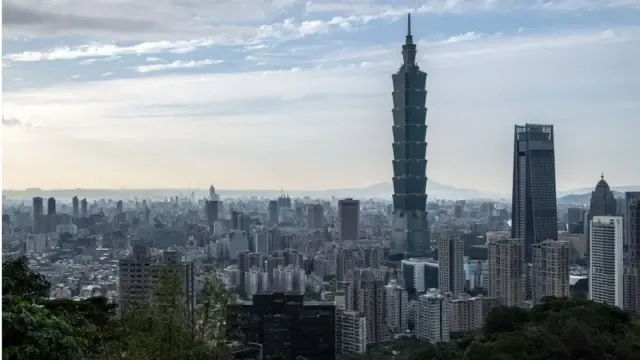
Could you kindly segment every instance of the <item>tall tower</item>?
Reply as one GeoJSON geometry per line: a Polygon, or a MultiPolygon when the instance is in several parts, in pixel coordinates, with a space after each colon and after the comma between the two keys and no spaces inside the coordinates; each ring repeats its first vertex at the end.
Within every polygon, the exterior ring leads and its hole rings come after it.
{"type": "Polygon", "coordinates": [[[80,213],[79,208],[79,200],[77,196],[74,196],[72,199],[72,214],[73,218],[78,218],[80,213]]]}
{"type": "Polygon", "coordinates": [[[624,202],[625,202],[623,223],[625,231],[624,239],[626,246],[624,254],[624,288],[623,292],[624,296],[624,310],[640,313],[640,192],[626,192],[624,202]]]}
{"type": "MultiPolygon", "coordinates": [[[[597,216],[617,216],[617,206],[615,197],[608,184],[604,179],[604,175],[602,174],[600,179],[596,185],[591,197],[586,227],[587,231],[586,235],[588,240],[590,235],[590,223],[593,218],[597,216]]],[[[587,253],[590,254],[590,244],[588,241],[587,246],[587,253]]]]}
{"type": "Polygon", "coordinates": [[[596,216],[591,220],[590,243],[590,247],[591,251],[589,265],[589,299],[598,302],[607,303],[618,307],[623,308],[624,304],[623,291],[624,284],[623,279],[623,256],[624,252],[623,227],[623,218],[614,216],[596,216]]]}
{"type": "Polygon", "coordinates": [[[460,236],[455,231],[447,229],[437,234],[438,240],[439,284],[439,289],[445,292],[449,292],[456,296],[464,293],[465,282],[464,263],[464,243],[460,236]]]}
{"type": "Polygon", "coordinates": [[[393,224],[394,230],[391,246],[391,254],[403,254],[407,257],[425,255],[429,249],[429,229],[427,221],[426,206],[427,199],[426,190],[426,146],[426,110],[425,103],[427,93],[425,89],[427,73],[421,71],[415,61],[417,51],[411,33],[411,19],[409,13],[406,41],[402,48],[402,52],[404,61],[397,73],[392,75],[393,87],[393,124],[392,128],[393,136],[393,184],[394,192],[393,196],[394,216],[393,224]]]}
{"type": "Polygon", "coordinates": [[[338,205],[339,231],[340,241],[344,242],[345,240],[356,241],[359,239],[360,206],[360,201],[349,198],[339,200],[338,205]]]}
{"type": "Polygon", "coordinates": [[[558,240],[555,165],[554,135],[552,125],[526,124],[524,126],[516,125],[514,136],[514,155],[512,205],[512,238],[524,239],[525,261],[530,264],[532,260],[532,245],[548,239],[558,240]]]}

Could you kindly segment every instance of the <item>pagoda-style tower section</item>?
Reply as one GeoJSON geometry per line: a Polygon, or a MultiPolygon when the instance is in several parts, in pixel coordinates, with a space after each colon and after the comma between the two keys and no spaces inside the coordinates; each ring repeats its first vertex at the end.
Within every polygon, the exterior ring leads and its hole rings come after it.
{"type": "Polygon", "coordinates": [[[427,178],[426,173],[426,130],[426,73],[422,71],[416,63],[416,49],[411,32],[411,17],[409,13],[406,40],[402,48],[403,63],[397,73],[392,75],[393,85],[393,145],[393,173],[394,234],[392,240],[392,253],[410,256],[420,256],[426,254],[429,250],[429,229],[426,216],[426,204],[427,200],[426,187],[427,178]]]}

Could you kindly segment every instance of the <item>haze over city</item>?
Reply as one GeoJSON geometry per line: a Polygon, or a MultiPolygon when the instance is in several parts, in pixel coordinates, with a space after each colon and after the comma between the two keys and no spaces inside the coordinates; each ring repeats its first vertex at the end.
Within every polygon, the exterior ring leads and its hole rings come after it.
{"type": "Polygon", "coordinates": [[[640,184],[640,171],[632,154],[636,154],[640,89],[640,8],[635,1],[404,1],[355,1],[319,2],[243,0],[207,2],[201,1],[166,3],[83,1],[54,2],[43,7],[39,1],[10,1],[3,3],[3,189],[40,188],[204,188],[213,182],[220,189],[318,189],[359,187],[391,180],[391,73],[400,65],[398,42],[405,35],[405,23],[397,21],[413,11],[419,66],[427,73],[428,177],[446,185],[509,194],[512,180],[513,125],[528,122],[554,124],[558,191],[593,186],[603,171],[612,186],[640,184]]]}

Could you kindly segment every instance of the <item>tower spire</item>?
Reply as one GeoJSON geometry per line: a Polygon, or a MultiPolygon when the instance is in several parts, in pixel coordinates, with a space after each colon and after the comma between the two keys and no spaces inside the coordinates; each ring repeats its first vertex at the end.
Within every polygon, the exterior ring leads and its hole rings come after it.
{"type": "Polygon", "coordinates": [[[408,17],[407,30],[407,35],[410,36],[411,36],[411,15],[412,14],[408,13],[408,17]]]}
{"type": "Polygon", "coordinates": [[[411,15],[412,14],[408,13],[407,22],[407,30],[406,41],[402,48],[403,48],[402,53],[403,53],[404,65],[416,65],[415,62],[416,50],[416,46],[413,42],[413,38],[411,32],[411,15]]]}

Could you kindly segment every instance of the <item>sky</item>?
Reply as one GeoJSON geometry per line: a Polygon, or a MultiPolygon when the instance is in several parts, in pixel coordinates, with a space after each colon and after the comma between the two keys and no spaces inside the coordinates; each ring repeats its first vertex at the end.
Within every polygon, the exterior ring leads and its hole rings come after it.
{"type": "Polygon", "coordinates": [[[595,186],[602,172],[611,186],[640,184],[640,142],[640,0],[336,0],[310,1],[286,0],[3,0],[2,187],[6,189],[37,188],[206,188],[210,183],[221,189],[318,189],[360,187],[392,179],[391,74],[399,69],[408,11],[412,13],[412,31],[418,46],[418,63],[427,76],[427,177],[438,182],[458,187],[505,193],[511,188],[514,124],[537,123],[554,124],[558,190],[595,186]]]}

